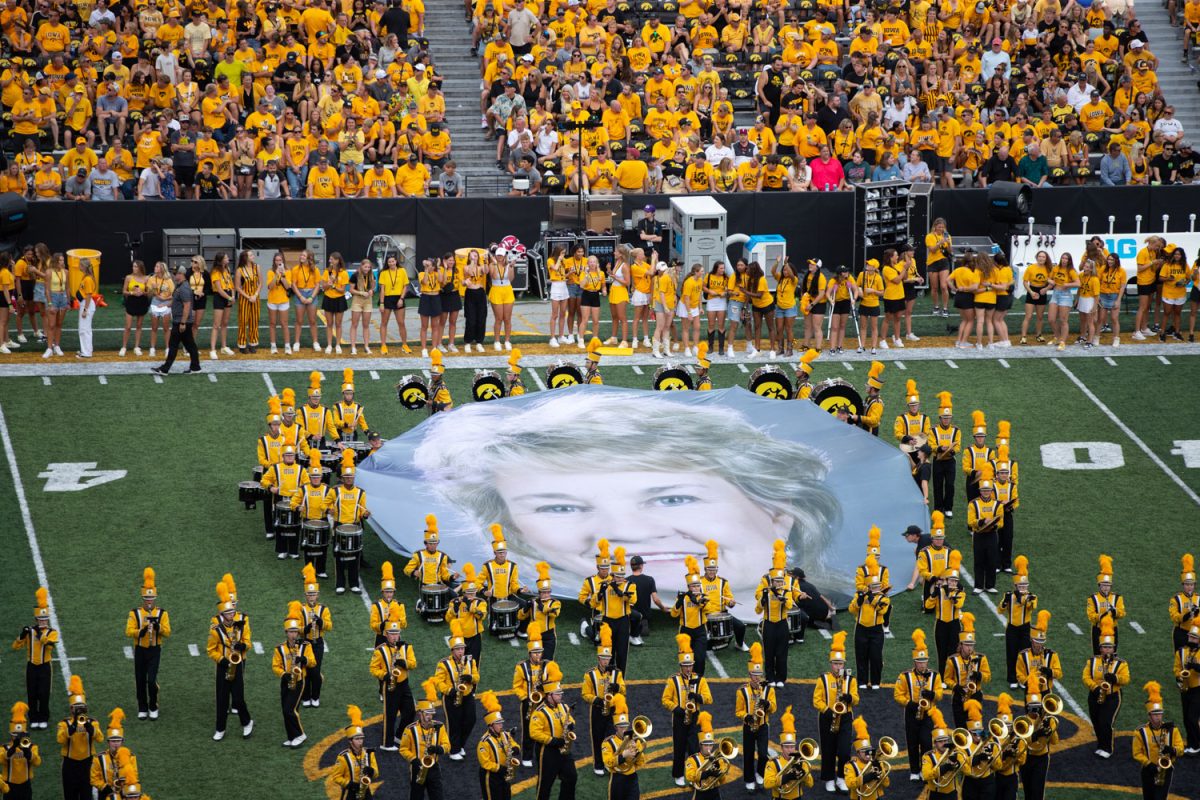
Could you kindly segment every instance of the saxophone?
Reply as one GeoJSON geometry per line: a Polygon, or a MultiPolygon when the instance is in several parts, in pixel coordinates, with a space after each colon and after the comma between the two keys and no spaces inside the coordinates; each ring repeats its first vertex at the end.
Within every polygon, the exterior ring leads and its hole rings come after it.
{"type": "Polygon", "coordinates": [[[289,644],[288,649],[288,653],[290,666],[288,680],[288,690],[294,690],[303,678],[303,669],[298,662],[300,654],[300,648],[289,644]]]}
{"type": "MultiPolygon", "coordinates": [[[[228,646],[229,651],[227,657],[227,669],[225,677],[227,682],[232,682],[236,680],[237,668],[243,662],[243,657],[241,653],[233,649],[237,641],[233,641],[228,646]]],[[[228,635],[223,630],[218,632],[223,639],[228,635]]]]}
{"type": "MultiPolygon", "coordinates": [[[[1097,702],[1101,704],[1105,703],[1116,687],[1106,679],[1101,681],[1098,690],[1097,702]]],[[[1103,656],[1101,666],[1102,675],[1107,675],[1111,670],[1112,663],[1115,659],[1111,656],[1103,656]]]]}
{"type": "MultiPolygon", "coordinates": [[[[830,732],[834,734],[839,733],[844,715],[849,712],[848,704],[839,698],[830,708],[833,717],[830,726],[830,732]]],[[[846,668],[844,678],[845,684],[845,688],[849,688],[851,677],[851,672],[846,668]]],[[[847,691],[842,694],[848,694],[847,691]]]]}
{"type": "Polygon", "coordinates": [[[1161,786],[1165,785],[1168,771],[1172,769],[1174,764],[1174,757],[1163,754],[1163,749],[1169,745],[1171,729],[1164,725],[1155,736],[1155,740],[1156,746],[1160,754],[1156,762],[1156,771],[1154,782],[1155,786],[1161,786]]]}

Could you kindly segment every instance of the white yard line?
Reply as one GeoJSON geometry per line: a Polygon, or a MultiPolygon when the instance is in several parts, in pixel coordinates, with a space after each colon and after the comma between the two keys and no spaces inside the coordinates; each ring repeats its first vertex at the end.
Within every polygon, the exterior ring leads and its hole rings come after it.
{"type": "Polygon", "coordinates": [[[903,361],[897,361],[893,363],[897,369],[902,370],[907,370],[907,368],[903,361]]]}
{"type": "Polygon", "coordinates": [[[190,656],[195,657],[200,657],[200,652],[198,647],[195,643],[187,644],[188,651],[190,656]]]}
{"type": "Polygon", "coordinates": [[[948,367],[952,369],[958,369],[958,365],[952,360],[946,358],[945,362],[948,367]]]}
{"type": "Polygon", "coordinates": [[[1073,633],[1077,635],[1082,635],[1082,631],[1076,624],[1072,622],[1068,622],[1067,625],[1068,629],[1073,633]]]}
{"type": "Polygon", "coordinates": [[[270,396],[275,396],[278,394],[269,373],[263,371],[262,376],[270,396]]]}
{"type": "Polygon", "coordinates": [[[1002,368],[1010,368],[1010,364],[1004,359],[999,359],[998,362],[1002,368]]]}
{"type": "Polygon", "coordinates": [[[576,646],[580,645],[580,641],[577,635],[573,632],[568,632],[568,639],[571,645],[576,646]]]}
{"type": "Polygon", "coordinates": [[[546,391],[546,385],[536,368],[529,368],[529,372],[537,386],[539,391],[546,391]]]}
{"type": "Polygon", "coordinates": [[[741,363],[738,363],[738,367],[741,372],[745,373],[749,373],[749,371],[746,365],[741,363]]]}
{"type": "Polygon", "coordinates": [[[1170,365],[1172,363],[1164,356],[1160,355],[1159,354],[1158,359],[1162,364],[1166,365],[1170,365]]]}
{"type": "Polygon", "coordinates": [[[56,646],[57,656],[61,668],[63,680],[63,691],[67,689],[71,677],[70,660],[63,639],[63,632],[59,622],[45,566],[17,462],[13,445],[2,406],[0,406],[0,441],[2,441],[18,504],[19,511],[25,530],[39,585],[47,589],[47,601],[51,627],[58,632],[59,640],[56,646]]]}
{"type": "Polygon", "coordinates": [[[1117,367],[1117,362],[1112,358],[1107,356],[1103,359],[1109,366],[1113,367],[1117,367]]]}
{"type": "Polygon", "coordinates": [[[639,366],[635,365],[634,365],[631,367],[633,372],[638,375],[643,375],[643,371],[639,366]]]}
{"type": "Polygon", "coordinates": [[[134,656],[133,650],[132,646],[127,645],[123,647],[123,651],[125,656],[128,660],[133,660],[134,656]]]}
{"type": "Polygon", "coordinates": [[[253,641],[252,644],[254,652],[258,655],[263,655],[265,651],[260,641],[253,641]]]}
{"type": "Polygon", "coordinates": [[[829,630],[820,627],[819,631],[823,638],[827,640],[832,640],[832,635],[829,630]]]}
{"type": "Polygon", "coordinates": [[[381,375],[375,370],[370,370],[369,375],[372,380],[379,380],[381,375]]]}
{"type": "Polygon", "coordinates": [[[46,386],[51,386],[51,378],[48,376],[42,376],[43,385],[46,386]]]}
{"type": "Polygon", "coordinates": [[[218,378],[216,373],[208,372],[208,379],[210,383],[218,383],[218,378]]]}
{"type": "Polygon", "coordinates": [[[157,373],[153,373],[153,379],[156,384],[163,384],[163,377],[157,373]]]}
{"type": "Polygon", "coordinates": [[[1140,635],[1144,635],[1145,631],[1143,627],[1135,621],[1131,620],[1129,622],[1129,627],[1133,630],[1140,635]]]}
{"type": "Polygon", "coordinates": [[[97,377],[100,385],[107,385],[108,381],[106,375],[101,375],[97,377]]]}
{"type": "Polygon", "coordinates": [[[726,670],[720,661],[715,656],[711,650],[705,653],[707,662],[711,664],[721,678],[728,678],[729,676],[726,670]]]}
{"type": "Polygon", "coordinates": [[[1195,504],[1200,505],[1200,496],[1189,486],[1156,454],[1135,433],[1076,376],[1056,357],[1052,361],[1076,386],[1090,400],[1124,433],[1189,497],[1195,504]]]}

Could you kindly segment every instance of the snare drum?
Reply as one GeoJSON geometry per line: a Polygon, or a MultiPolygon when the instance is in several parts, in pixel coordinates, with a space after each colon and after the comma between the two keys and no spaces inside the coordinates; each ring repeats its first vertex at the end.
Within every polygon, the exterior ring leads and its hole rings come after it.
{"type": "Polygon", "coordinates": [[[488,401],[503,398],[505,394],[505,388],[503,380],[497,372],[490,370],[476,370],[471,391],[472,398],[477,401],[488,401]]]}
{"type": "Polygon", "coordinates": [[[492,630],[498,638],[505,639],[515,636],[518,625],[518,618],[519,603],[509,600],[497,600],[492,605],[491,609],[493,621],[492,630]]]}
{"type": "Polygon", "coordinates": [[[281,497],[275,507],[275,524],[278,535],[289,537],[297,535],[299,527],[299,510],[291,507],[288,498],[281,497]]]}
{"type": "Polygon", "coordinates": [[[246,510],[252,510],[256,508],[257,501],[265,498],[266,493],[259,481],[243,481],[238,483],[238,493],[239,501],[242,502],[246,510]]]}
{"type": "Polygon", "coordinates": [[[307,553],[324,553],[328,546],[330,531],[330,527],[328,521],[320,519],[302,521],[300,529],[301,533],[300,546],[307,553]]]}
{"type": "Polygon", "coordinates": [[[848,382],[840,378],[831,378],[815,383],[812,390],[811,399],[822,409],[832,414],[836,414],[840,410],[844,409],[850,414],[858,414],[864,409],[864,404],[861,394],[848,382]]]}
{"type": "Polygon", "coordinates": [[[426,408],[429,395],[428,386],[422,377],[414,375],[404,375],[396,386],[398,398],[402,406],[409,410],[422,410],[426,408]]]}
{"type": "Polygon", "coordinates": [[[583,373],[576,365],[559,360],[547,370],[546,381],[547,386],[552,389],[565,388],[583,383],[583,373]]]}
{"type": "Polygon", "coordinates": [[[803,622],[803,611],[798,608],[793,608],[788,611],[787,616],[787,622],[790,640],[793,642],[799,642],[803,640],[804,631],[803,622]]]}
{"type": "Polygon", "coordinates": [[[253,467],[252,474],[252,479],[253,481],[261,483],[262,478],[265,471],[264,467],[260,465],[253,467]]]}
{"type": "Polygon", "coordinates": [[[336,474],[340,473],[341,459],[340,451],[329,449],[323,449],[319,451],[321,463],[323,470],[328,469],[331,473],[336,474]]]}
{"type": "Polygon", "coordinates": [[[783,371],[776,366],[768,364],[758,368],[751,375],[748,385],[749,390],[765,398],[786,400],[791,398],[793,391],[792,382],[783,371]]]}
{"type": "Polygon", "coordinates": [[[691,390],[695,388],[692,376],[687,370],[672,363],[668,363],[661,366],[656,370],[653,383],[653,388],[658,391],[670,391],[691,390]]]}
{"type": "Polygon", "coordinates": [[[334,473],[332,469],[323,465],[321,468],[322,475],[321,482],[326,485],[332,486],[335,483],[334,478],[334,473]]]}
{"type": "Polygon", "coordinates": [[[333,550],[336,559],[343,561],[356,561],[362,550],[363,530],[360,524],[339,524],[334,531],[334,543],[333,550]]]}
{"type": "Polygon", "coordinates": [[[706,622],[708,647],[714,650],[722,648],[732,640],[733,636],[732,616],[726,612],[708,614],[706,622]]]}
{"type": "Polygon", "coordinates": [[[420,589],[419,612],[427,621],[434,622],[443,621],[449,602],[450,588],[443,584],[423,584],[420,589]]]}

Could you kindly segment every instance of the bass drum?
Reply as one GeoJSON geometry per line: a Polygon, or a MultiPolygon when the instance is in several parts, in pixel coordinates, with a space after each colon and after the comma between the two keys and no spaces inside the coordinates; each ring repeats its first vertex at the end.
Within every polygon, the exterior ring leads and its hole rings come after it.
{"type": "Polygon", "coordinates": [[[583,374],[576,365],[562,361],[558,361],[548,369],[546,377],[546,384],[551,389],[565,388],[583,383],[583,374]]]}
{"type": "Polygon", "coordinates": [[[503,381],[497,372],[490,370],[476,370],[471,392],[474,401],[487,401],[504,398],[505,394],[505,389],[503,381]]]}
{"type": "Polygon", "coordinates": [[[691,374],[684,368],[669,363],[661,366],[656,370],[653,383],[653,388],[658,391],[678,391],[694,389],[694,382],[691,374]]]}
{"type": "Polygon", "coordinates": [[[415,375],[404,375],[397,386],[397,395],[402,406],[409,410],[425,410],[429,395],[428,386],[422,377],[415,375]]]}
{"type": "Polygon", "coordinates": [[[748,385],[749,390],[761,396],[771,399],[788,400],[792,395],[793,391],[792,382],[782,370],[773,365],[764,365],[754,371],[751,375],[748,385]]]}
{"type": "Polygon", "coordinates": [[[836,414],[840,410],[844,410],[851,414],[859,414],[864,406],[861,394],[848,382],[840,378],[830,378],[814,384],[810,398],[822,409],[832,414],[836,414]]]}

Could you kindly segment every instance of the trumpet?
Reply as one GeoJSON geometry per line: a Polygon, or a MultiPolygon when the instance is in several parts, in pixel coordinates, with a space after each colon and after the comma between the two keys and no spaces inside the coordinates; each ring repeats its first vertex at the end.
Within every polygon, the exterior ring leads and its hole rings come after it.
{"type": "Polygon", "coordinates": [[[90,720],[85,709],[84,711],[78,712],[73,715],[73,723],[77,726],[82,726],[87,724],[90,720]]]}
{"type": "Polygon", "coordinates": [[[20,738],[17,742],[17,747],[20,749],[27,750],[31,748],[32,744],[31,740],[28,736],[20,738]]]}
{"type": "Polygon", "coordinates": [[[650,720],[647,716],[636,716],[631,723],[630,730],[633,736],[639,739],[646,740],[650,738],[653,732],[653,726],[650,720]]]}
{"type": "Polygon", "coordinates": [[[437,761],[436,757],[430,754],[426,754],[421,757],[419,762],[420,768],[415,782],[419,785],[424,785],[427,779],[429,770],[436,765],[437,761]]]}

